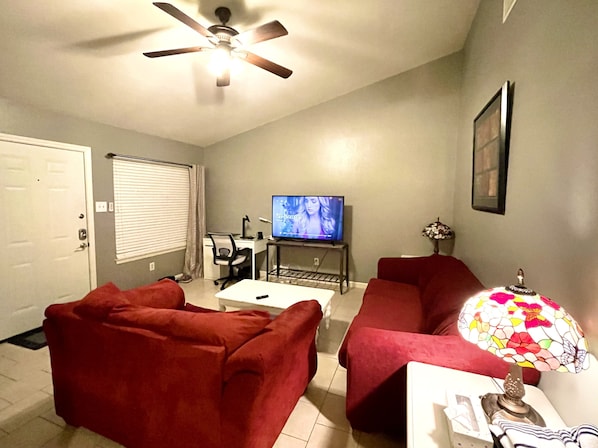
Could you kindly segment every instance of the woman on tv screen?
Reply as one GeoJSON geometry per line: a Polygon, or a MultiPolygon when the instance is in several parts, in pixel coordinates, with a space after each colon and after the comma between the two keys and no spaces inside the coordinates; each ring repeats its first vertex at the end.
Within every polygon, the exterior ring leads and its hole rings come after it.
{"type": "Polygon", "coordinates": [[[335,220],[330,214],[330,200],[326,197],[306,196],[301,198],[298,209],[294,217],[292,233],[297,235],[301,238],[312,239],[319,239],[335,232],[335,220]]]}
{"type": "Polygon", "coordinates": [[[343,198],[326,196],[275,196],[273,200],[273,237],[336,241],[342,240],[342,232],[343,198]]]}

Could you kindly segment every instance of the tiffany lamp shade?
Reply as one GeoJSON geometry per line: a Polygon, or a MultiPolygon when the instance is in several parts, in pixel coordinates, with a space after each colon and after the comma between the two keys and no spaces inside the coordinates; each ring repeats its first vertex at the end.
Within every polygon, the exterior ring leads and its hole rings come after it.
{"type": "Polygon", "coordinates": [[[523,272],[520,268],[518,274],[519,284],[482,291],[465,302],[460,314],[458,324],[461,335],[467,340],[492,353],[510,364],[510,369],[504,383],[504,394],[487,394],[482,397],[482,406],[489,420],[499,417],[545,426],[542,417],[530,406],[521,400],[525,394],[522,378],[522,367],[534,368],[540,371],[578,372],[589,367],[588,347],[587,342],[579,325],[563,308],[553,301],[525,287],[523,280],[523,272]]]}
{"type": "Polygon", "coordinates": [[[447,225],[439,221],[437,217],[437,221],[429,224],[422,230],[422,235],[427,237],[431,239],[434,243],[434,252],[436,255],[439,251],[439,240],[443,240],[450,239],[454,238],[454,233],[452,229],[447,225]]]}

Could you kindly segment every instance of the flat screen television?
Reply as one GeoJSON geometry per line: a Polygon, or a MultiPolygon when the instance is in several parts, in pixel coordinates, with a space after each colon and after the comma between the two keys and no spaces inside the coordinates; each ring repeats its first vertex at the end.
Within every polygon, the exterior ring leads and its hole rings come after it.
{"type": "Polygon", "coordinates": [[[272,200],[272,234],[273,238],[286,239],[326,241],[334,242],[343,240],[344,214],[344,196],[291,196],[273,195],[272,200]]]}

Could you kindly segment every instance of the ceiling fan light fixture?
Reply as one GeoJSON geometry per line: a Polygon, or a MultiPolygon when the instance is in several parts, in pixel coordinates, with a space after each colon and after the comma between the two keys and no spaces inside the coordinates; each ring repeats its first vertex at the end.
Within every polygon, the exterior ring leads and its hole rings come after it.
{"type": "Polygon", "coordinates": [[[212,73],[219,76],[231,69],[232,61],[231,50],[229,46],[221,44],[219,44],[216,49],[212,52],[209,65],[209,68],[212,73]]]}
{"type": "Polygon", "coordinates": [[[279,21],[275,20],[246,31],[239,33],[233,28],[226,25],[232,15],[227,7],[220,7],[215,10],[215,14],[221,21],[221,25],[212,25],[208,29],[171,4],[163,2],[153,2],[155,6],[192,29],[208,40],[210,46],[198,46],[148,52],[143,53],[146,57],[153,58],[190,53],[209,51],[214,52],[208,65],[209,70],[217,75],[217,86],[222,87],[230,85],[230,74],[237,71],[237,66],[242,67],[242,60],[246,62],[280,77],[286,79],[292,74],[291,70],[267,59],[245,50],[245,46],[288,35],[288,31],[279,21]]]}

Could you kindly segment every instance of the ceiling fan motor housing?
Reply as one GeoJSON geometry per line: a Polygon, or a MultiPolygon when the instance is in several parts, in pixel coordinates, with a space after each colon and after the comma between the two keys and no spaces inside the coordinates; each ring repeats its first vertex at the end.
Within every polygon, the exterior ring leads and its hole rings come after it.
{"type": "Polygon", "coordinates": [[[231,42],[231,38],[239,34],[236,30],[230,27],[223,25],[211,25],[208,29],[211,33],[217,37],[221,41],[231,42]]]}
{"type": "Polygon", "coordinates": [[[223,26],[224,25],[229,21],[231,16],[231,12],[229,8],[220,6],[222,7],[218,7],[215,11],[215,14],[221,22],[223,26]]]}

